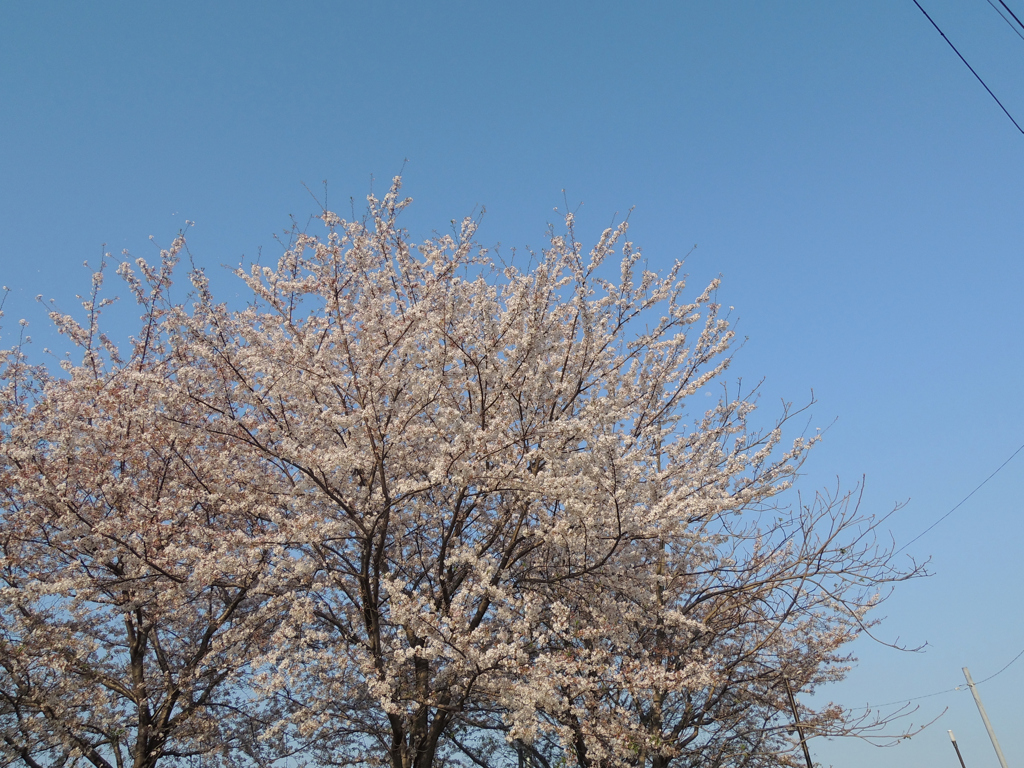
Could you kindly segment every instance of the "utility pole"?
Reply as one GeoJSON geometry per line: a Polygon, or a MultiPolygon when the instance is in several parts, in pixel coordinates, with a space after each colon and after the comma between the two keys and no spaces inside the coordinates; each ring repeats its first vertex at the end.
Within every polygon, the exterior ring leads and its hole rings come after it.
{"type": "MultiPolygon", "coordinates": [[[[802,726],[800,722],[797,705],[788,678],[783,677],[790,705],[792,709],[794,718],[794,726],[799,737],[807,768],[813,768],[813,765],[802,726]]],[[[1004,764],[1003,768],[1007,768],[1004,764]]]]}
{"type": "Polygon", "coordinates": [[[965,764],[957,744],[955,736],[952,730],[948,730],[949,737],[955,750],[962,768],[966,768],[965,764]]]}
{"type": "Polygon", "coordinates": [[[962,669],[979,711],[1002,768],[1008,768],[1005,758],[1003,754],[992,726],[989,720],[973,680],[967,667],[962,668],[962,669]]]}

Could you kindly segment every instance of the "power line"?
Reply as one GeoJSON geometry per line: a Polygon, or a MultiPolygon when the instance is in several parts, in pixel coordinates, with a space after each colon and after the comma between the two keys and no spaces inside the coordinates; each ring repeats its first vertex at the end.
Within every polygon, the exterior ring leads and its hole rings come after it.
{"type": "Polygon", "coordinates": [[[974,684],[979,685],[988,681],[1000,675],[1022,656],[1024,656],[1024,649],[1022,649],[1015,657],[997,672],[982,680],[974,684]]]}
{"type": "MultiPolygon", "coordinates": [[[[875,708],[879,708],[899,704],[904,704],[919,700],[935,697],[952,692],[956,692],[966,690],[967,686],[963,685],[959,685],[954,687],[923,695],[908,698],[904,698],[884,703],[870,705],[875,708]]],[[[980,685],[989,681],[1000,675],[1024,655],[1024,648],[1017,655],[995,673],[975,683],[975,685],[980,685]]]]}
{"type": "Polygon", "coordinates": [[[914,697],[901,699],[871,706],[877,708],[889,706],[896,704],[903,704],[922,699],[930,698],[952,692],[959,691],[965,688],[965,686],[957,686],[952,688],[932,693],[914,697]]]}
{"type": "Polygon", "coordinates": [[[1006,4],[1003,0],[999,0],[1000,3],[1007,12],[1011,15],[1018,25],[1024,28],[1024,24],[1014,13],[1006,4]]]}
{"type": "Polygon", "coordinates": [[[987,85],[984,81],[962,55],[920,4],[917,0],[913,0],[914,3],[934,27],[990,95],[996,102],[1022,135],[1024,135],[1024,128],[1021,127],[987,85]]]}
{"type": "Polygon", "coordinates": [[[1024,449],[1024,444],[1022,444],[1000,465],[993,472],[958,503],[942,516],[914,538],[898,549],[892,555],[898,554],[929,532],[954,512],[968,500],[997,474],[1018,454],[1024,449]]]}
{"type": "MultiPolygon", "coordinates": [[[[999,8],[993,0],[986,0],[989,4],[1021,39],[1024,40],[1024,35],[1021,31],[999,8]]],[[[1016,20],[1016,16],[1002,3],[1002,4],[1009,12],[1016,20]]]]}

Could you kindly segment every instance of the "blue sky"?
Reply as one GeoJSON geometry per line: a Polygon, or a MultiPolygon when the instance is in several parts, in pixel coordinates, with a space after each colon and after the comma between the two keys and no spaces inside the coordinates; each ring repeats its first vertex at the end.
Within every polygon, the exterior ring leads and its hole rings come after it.
{"type": "MultiPolygon", "coordinates": [[[[379,189],[404,166],[405,189],[415,200],[405,224],[420,237],[483,206],[487,211],[478,239],[487,245],[538,246],[564,197],[580,207],[578,231],[587,240],[632,207],[631,236],[657,268],[699,246],[688,262],[694,288],[721,272],[720,301],[734,307],[745,342],[732,372],[750,382],[764,378],[764,418],[782,398],[802,403],[814,390],[813,426],[830,427],[802,482],[805,489],[866,479],[865,508],[882,513],[909,499],[890,526],[897,543],[906,543],[956,504],[1024,442],[1021,290],[1024,285],[1024,135],[1020,135],[910,0],[722,2],[151,3],[1,3],[0,20],[0,282],[11,287],[5,327],[25,316],[40,348],[49,338],[37,292],[68,306],[89,281],[81,262],[107,251],[149,255],[191,219],[190,248],[210,267],[278,249],[272,235],[317,211],[306,185],[343,213],[375,183],[379,189]]],[[[933,578],[905,585],[885,607],[881,637],[929,648],[914,655],[859,641],[860,663],[846,683],[821,693],[848,704],[893,701],[960,686],[965,664],[980,681],[1024,649],[1021,609],[1024,451],[965,504],[907,551],[933,559],[933,578]]],[[[886,751],[855,743],[811,741],[812,753],[823,765],[956,766],[945,731],[953,728],[971,768],[995,761],[970,695],[961,690],[921,700],[915,723],[947,712],[925,733],[886,751]]],[[[920,0],[1020,123],[1024,118],[1024,44],[984,0],[920,0]]],[[[980,688],[1010,764],[1024,763],[1023,659],[980,688]]],[[[1006,0],[1024,19],[1024,2],[1006,0]]]]}

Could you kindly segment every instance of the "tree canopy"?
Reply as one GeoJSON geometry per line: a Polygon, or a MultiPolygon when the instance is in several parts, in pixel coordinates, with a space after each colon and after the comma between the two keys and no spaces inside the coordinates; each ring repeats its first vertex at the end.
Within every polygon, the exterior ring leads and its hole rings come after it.
{"type": "Polygon", "coordinates": [[[220,303],[202,269],[191,266],[189,299],[172,302],[169,289],[186,241],[182,235],[153,266],[140,259],[117,268],[142,312],[138,333],[121,349],[101,322],[103,269],[97,270],[82,320],[56,311],[51,316],[83,358],[58,373],[30,362],[23,344],[3,353],[0,448],[0,759],[5,765],[184,766],[194,757],[225,765],[270,765],[285,758],[316,765],[485,766],[787,766],[800,752],[790,733],[797,718],[805,736],[868,733],[886,719],[790,697],[844,677],[851,661],[846,645],[874,624],[870,613],[893,583],[921,574],[920,567],[899,568],[875,536],[880,519],[860,513],[855,497],[838,491],[793,499],[788,492],[816,436],[784,440],[783,430],[799,410],[786,406],[764,429],[754,426],[755,394],[725,385],[733,333],[716,300],[717,280],[688,300],[680,261],[664,275],[648,271],[624,224],[604,231],[589,251],[577,241],[572,214],[525,268],[503,261],[475,243],[476,220],[415,246],[398,221],[403,207],[398,181],[355,222],[323,211],[324,236],[296,233],[276,265],[237,270],[252,296],[244,307],[220,303]]]}

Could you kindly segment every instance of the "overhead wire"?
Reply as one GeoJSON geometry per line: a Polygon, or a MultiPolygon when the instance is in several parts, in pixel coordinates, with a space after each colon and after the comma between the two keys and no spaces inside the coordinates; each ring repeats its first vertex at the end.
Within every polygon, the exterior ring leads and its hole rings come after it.
{"type": "Polygon", "coordinates": [[[918,0],[913,0],[914,3],[967,67],[989,94],[996,102],[1022,135],[1024,135],[1024,128],[1021,127],[994,93],[953,44],[937,24],[919,3],[918,0]]]}
{"type": "Polygon", "coordinates": [[[1000,4],[1011,16],[1017,23],[1020,27],[1024,28],[1024,24],[1009,7],[1003,0],[999,0],[1000,4]]]}
{"type": "Polygon", "coordinates": [[[1007,669],[1022,656],[1024,656],[1024,649],[1022,649],[1014,658],[995,673],[974,684],[979,685],[995,678],[1007,669]]]}
{"type": "Polygon", "coordinates": [[[1014,19],[1017,19],[1018,24],[1016,27],[1014,24],[999,8],[993,0],[986,0],[989,4],[1011,28],[1017,36],[1024,40],[1024,36],[1018,26],[1022,26],[1016,16],[1009,9],[1005,4],[1000,1],[1004,8],[1006,8],[1014,19]]]}
{"type": "MultiPolygon", "coordinates": [[[[959,508],[1006,466],[1011,460],[1024,450],[1024,444],[1022,444],[990,474],[966,496],[946,513],[905,545],[894,552],[894,555],[899,553],[925,535],[959,508]]],[[[920,700],[966,689],[966,685],[959,685],[952,688],[914,697],[892,701],[876,705],[878,707],[883,707],[920,700]]],[[[975,683],[977,685],[987,682],[1000,675],[1024,655],[1024,648],[1019,653],[995,673],[975,683]]]]}
{"type": "Polygon", "coordinates": [[[997,474],[1015,457],[1024,449],[1024,444],[1022,444],[1001,464],[986,478],[958,503],[922,532],[901,547],[893,552],[894,555],[898,554],[925,535],[947,518],[968,500],[997,474]]]}
{"type": "MultiPolygon", "coordinates": [[[[931,693],[913,697],[900,699],[870,706],[878,708],[900,704],[904,704],[919,700],[935,697],[951,692],[955,692],[968,689],[968,685],[964,683],[951,688],[938,691],[931,693]]],[[[995,673],[979,681],[975,682],[975,685],[980,685],[989,681],[1000,675],[1005,671],[1024,655],[1024,648],[1017,655],[995,673]]]]}
{"type": "MultiPolygon", "coordinates": [[[[1024,135],[1024,131],[1002,103],[917,0],[913,2],[998,105],[1019,131],[1024,135]]],[[[997,474],[1015,457],[1024,449],[1023,443],[1001,464],[987,477],[958,503],[927,528],[893,553],[895,555],[902,551],[932,530],[961,506],[997,474]]],[[[883,707],[909,703],[967,689],[968,685],[958,685],[951,688],[913,697],[904,698],[872,706],[883,707]]],[[[978,685],[990,681],[1004,672],[1024,655],[1024,648],[1019,653],[995,673],[974,684],[978,685]]],[[[986,0],[1023,41],[1024,36],[991,0],[986,0]]],[[[1006,10],[1021,29],[1024,29],[1024,24],[1006,4],[1003,0],[998,0],[999,4],[1006,10]]]]}
{"type": "Polygon", "coordinates": [[[871,706],[878,708],[895,705],[896,704],[904,704],[923,699],[931,698],[937,696],[951,692],[959,691],[967,686],[963,685],[924,695],[896,700],[871,706]]]}

